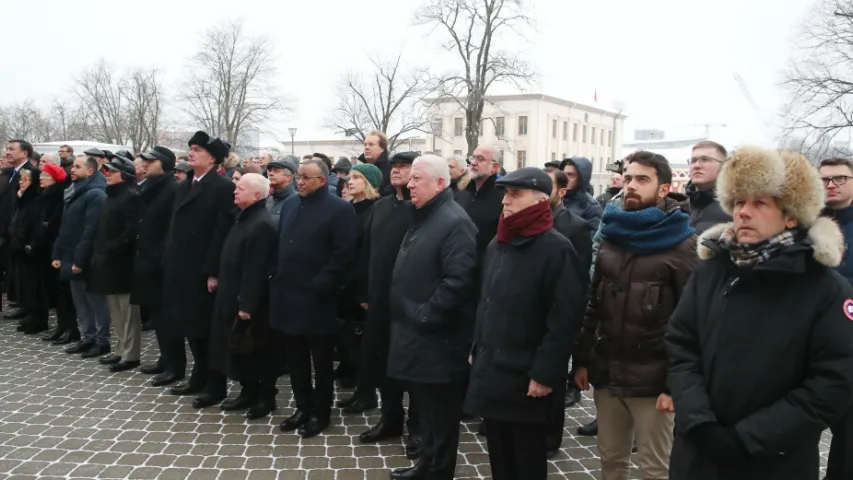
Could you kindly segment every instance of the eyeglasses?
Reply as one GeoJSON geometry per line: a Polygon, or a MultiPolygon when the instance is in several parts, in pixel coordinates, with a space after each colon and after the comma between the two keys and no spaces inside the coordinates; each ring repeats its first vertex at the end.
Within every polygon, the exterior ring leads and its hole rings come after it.
{"type": "Polygon", "coordinates": [[[848,180],[852,178],[851,176],[839,175],[840,176],[829,177],[825,177],[821,178],[822,182],[823,182],[824,186],[828,186],[830,182],[831,182],[837,186],[841,186],[847,183],[848,180]]]}
{"type": "Polygon", "coordinates": [[[326,178],[322,176],[318,176],[298,175],[294,175],[294,178],[298,181],[308,182],[310,179],[317,179],[326,178]]]}
{"type": "Polygon", "coordinates": [[[697,163],[707,164],[716,162],[717,163],[722,163],[723,161],[712,157],[704,156],[700,156],[698,157],[692,157],[689,161],[690,165],[694,165],[697,163]]]}

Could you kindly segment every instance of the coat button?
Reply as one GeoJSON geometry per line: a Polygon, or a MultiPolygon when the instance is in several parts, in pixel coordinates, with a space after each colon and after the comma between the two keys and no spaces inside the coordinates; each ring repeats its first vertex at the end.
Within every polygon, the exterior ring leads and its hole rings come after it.
{"type": "Polygon", "coordinates": [[[486,298],[486,302],[490,302],[490,296],[486,298]]]}
{"type": "Polygon", "coordinates": [[[649,312],[653,310],[653,306],[649,304],[648,304],[644,306],[644,309],[649,312]]]}

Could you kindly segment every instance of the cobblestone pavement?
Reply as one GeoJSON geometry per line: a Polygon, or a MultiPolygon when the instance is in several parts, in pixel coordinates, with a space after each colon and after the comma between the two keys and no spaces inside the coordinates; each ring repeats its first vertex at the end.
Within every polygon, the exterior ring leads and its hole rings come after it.
{"type": "MultiPolygon", "coordinates": [[[[361,445],[356,436],[378,420],[379,409],[361,415],[341,416],[339,409],[333,413],[332,426],[321,436],[304,440],[294,433],[281,433],[276,425],[294,411],[287,377],[279,379],[278,410],[269,418],[249,422],[239,413],[223,413],[216,407],[199,410],[190,407],[191,398],[170,396],[164,388],[153,388],[146,383],[150,377],[136,372],[111,373],[94,360],[83,360],[37,339],[14,331],[16,322],[0,322],[0,477],[10,480],[62,478],[251,480],[272,479],[388,479],[388,469],[409,466],[400,441],[387,441],[377,445],[361,445]]],[[[562,451],[549,463],[550,478],[579,480],[598,478],[595,439],[574,436],[574,429],[594,416],[592,401],[587,397],[581,406],[568,410],[562,451]]],[[[462,429],[456,478],[491,478],[484,441],[473,433],[477,425],[467,422],[462,429]]],[[[145,334],[143,364],[157,357],[152,333],[145,334]]],[[[825,436],[822,450],[826,456],[829,437],[825,436]]],[[[635,468],[631,478],[640,478],[635,468]]]]}

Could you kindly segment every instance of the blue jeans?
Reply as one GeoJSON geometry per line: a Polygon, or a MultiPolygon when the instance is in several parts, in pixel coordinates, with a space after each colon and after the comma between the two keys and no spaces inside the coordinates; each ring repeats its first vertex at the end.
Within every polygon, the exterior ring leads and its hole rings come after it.
{"type": "Polygon", "coordinates": [[[110,316],[106,296],[98,294],[87,293],[85,280],[70,280],[73,302],[77,312],[81,335],[81,340],[86,343],[91,343],[101,346],[110,345],[110,316]]]}

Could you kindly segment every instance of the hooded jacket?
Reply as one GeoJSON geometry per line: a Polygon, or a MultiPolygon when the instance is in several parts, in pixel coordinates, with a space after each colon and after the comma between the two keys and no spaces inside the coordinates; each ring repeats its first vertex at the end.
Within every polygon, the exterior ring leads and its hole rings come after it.
{"type": "Polygon", "coordinates": [[[589,159],[582,157],[572,157],[564,160],[560,169],[564,169],[566,165],[572,165],[578,170],[578,183],[576,188],[565,195],[563,202],[566,209],[584,219],[589,223],[591,232],[595,232],[598,228],[603,212],[601,205],[588,192],[590,186],[592,171],[592,164],[589,159]]]}
{"type": "Polygon", "coordinates": [[[622,187],[610,187],[605,190],[606,191],[597,197],[596,196],[596,200],[601,206],[603,210],[609,202],[620,192],[622,191],[622,187]]]}

